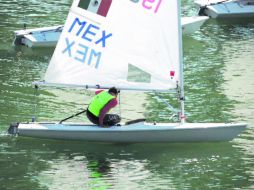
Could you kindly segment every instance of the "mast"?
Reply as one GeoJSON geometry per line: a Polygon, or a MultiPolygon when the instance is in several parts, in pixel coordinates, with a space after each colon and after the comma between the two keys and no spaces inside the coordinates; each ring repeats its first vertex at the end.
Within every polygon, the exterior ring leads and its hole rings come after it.
{"type": "Polygon", "coordinates": [[[179,62],[180,60],[179,67],[179,84],[178,88],[180,88],[180,95],[179,93],[180,104],[181,108],[179,117],[182,124],[185,122],[185,117],[184,102],[185,98],[184,97],[184,82],[183,69],[184,71],[183,60],[182,37],[181,17],[181,1],[179,1],[177,0],[178,8],[178,21],[179,27],[178,25],[178,30],[179,36],[178,34],[179,42],[179,62]]]}

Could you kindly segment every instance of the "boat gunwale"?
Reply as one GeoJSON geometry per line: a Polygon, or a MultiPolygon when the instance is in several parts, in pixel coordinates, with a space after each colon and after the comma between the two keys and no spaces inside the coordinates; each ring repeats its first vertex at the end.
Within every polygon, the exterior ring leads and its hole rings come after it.
{"type": "MultiPolygon", "coordinates": [[[[164,126],[159,123],[154,124],[150,123],[140,122],[138,123],[127,125],[122,125],[109,127],[105,127],[105,128],[92,124],[78,124],[70,123],[66,124],[52,123],[19,123],[23,125],[29,124],[33,126],[29,127],[24,127],[20,129],[25,130],[32,130],[45,131],[49,130],[50,131],[75,132],[127,132],[136,131],[134,132],[142,131],[140,132],[155,131],[171,131],[192,130],[220,129],[231,128],[238,128],[242,130],[248,127],[247,123],[190,123],[191,125],[186,127],[186,123],[182,125],[183,124],[177,123],[165,123],[168,124],[172,124],[171,126],[167,126],[164,122],[164,126]],[[53,124],[57,124],[51,128],[50,129],[50,125],[55,125],[53,124]],[[36,125],[41,125],[41,127],[36,128],[36,125]],[[142,123],[145,126],[137,126],[142,123]],[[203,126],[206,124],[211,124],[207,126],[203,126]],[[211,126],[212,124],[216,124],[215,126],[211,126]],[[47,126],[42,126],[45,125],[47,126]]],[[[19,127],[18,125],[18,129],[19,131],[19,127]]]]}

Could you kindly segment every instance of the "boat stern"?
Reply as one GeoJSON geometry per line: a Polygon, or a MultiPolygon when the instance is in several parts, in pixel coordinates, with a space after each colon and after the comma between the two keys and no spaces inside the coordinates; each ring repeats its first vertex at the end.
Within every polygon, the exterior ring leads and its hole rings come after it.
{"type": "Polygon", "coordinates": [[[11,123],[8,129],[8,134],[13,135],[17,135],[18,133],[18,129],[19,123],[11,123]]]}

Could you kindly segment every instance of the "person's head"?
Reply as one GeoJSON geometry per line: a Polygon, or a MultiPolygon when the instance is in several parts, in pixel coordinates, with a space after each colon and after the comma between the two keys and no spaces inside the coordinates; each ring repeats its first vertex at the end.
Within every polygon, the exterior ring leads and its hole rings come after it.
{"type": "Polygon", "coordinates": [[[109,93],[115,96],[119,95],[118,94],[118,92],[117,88],[113,87],[111,87],[108,91],[109,93]]]}

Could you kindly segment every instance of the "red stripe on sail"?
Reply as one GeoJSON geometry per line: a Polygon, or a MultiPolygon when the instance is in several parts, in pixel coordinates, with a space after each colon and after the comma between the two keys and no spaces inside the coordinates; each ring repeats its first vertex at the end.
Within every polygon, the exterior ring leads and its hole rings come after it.
{"type": "Polygon", "coordinates": [[[100,6],[97,12],[97,14],[101,15],[102,16],[106,17],[112,2],[112,0],[102,0],[100,4],[100,6]]]}

